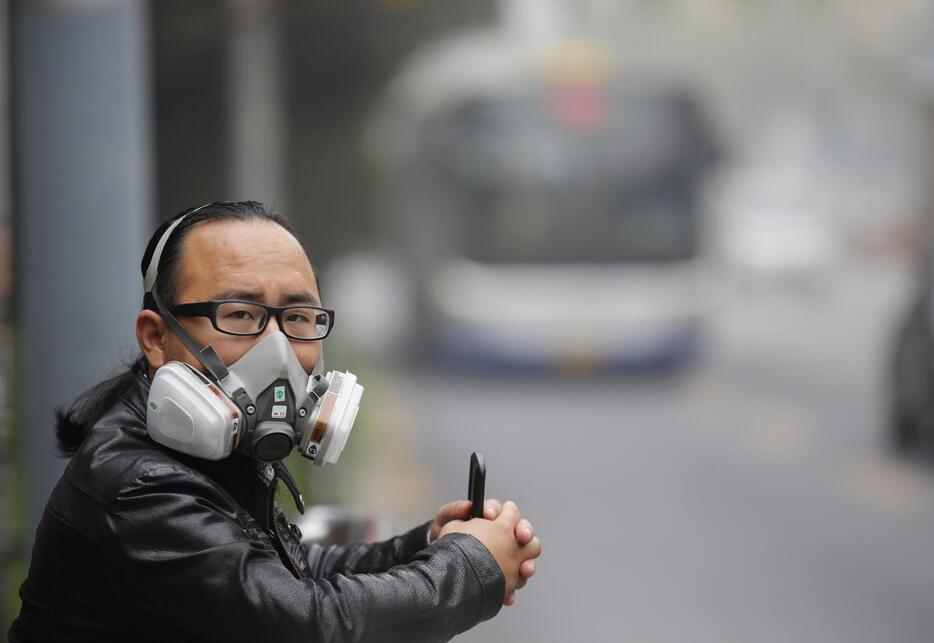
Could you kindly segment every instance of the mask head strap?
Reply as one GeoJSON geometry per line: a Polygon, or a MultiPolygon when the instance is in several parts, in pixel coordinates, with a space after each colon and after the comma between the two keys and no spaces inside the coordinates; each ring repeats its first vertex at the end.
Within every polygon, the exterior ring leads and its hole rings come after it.
{"type": "Polygon", "coordinates": [[[176,216],[175,220],[165,229],[155,247],[153,253],[147,266],[143,277],[144,293],[148,294],[152,292],[158,275],[158,268],[164,248],[170,238],[177,227],[188,215],[193,214],[207,207],[215,204],[215,202],[210,202],[188,210],[176,216]]]}
{"type": "Polygon", "coordinates": [[[144,276],[144,297],[150,299],[155,306],[156,310],[166,321],[170,328],[179,338],[192,355],[199,361],[213,380],[218,382],[228,376],[228,369],[211,346],[201,346],[185,329],[168,309],[154,288],[158,273],[158,267],[164,247],[177,227],[187,216],[216,203],[209,202],[180,214],[165,230],[155,247],[144,276]]]}
{"type": "Polygon", "coordinates": [[[202,346],[191,336],[174,316],[168,310],[157,293],[153,291],[151,295],[158,311],[166,321],[170,328],[179,338],[192,355],[199,361],[214,381],[218,383],[228,376],[228,369],[210,345],[202,346]]]}
{"type": "Polygon", "coordinates": [[[323,377],[324,351],[323,343],[320,347],[319,356],[314,366],[312,374],[314,376],[323,377]]]}

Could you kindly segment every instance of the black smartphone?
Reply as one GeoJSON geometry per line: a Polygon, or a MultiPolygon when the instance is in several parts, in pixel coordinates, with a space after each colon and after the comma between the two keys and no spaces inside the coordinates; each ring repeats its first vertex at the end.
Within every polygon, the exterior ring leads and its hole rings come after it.
{"type": "Polygon", "coordinates": [[[471,518],[477,518],[482,517],[483,513],[485,486],[485,479],[486,471],[484,459],[482,454],[478,452],[473,452],[470,459],[468,498],[472,503],[471,514],[471,518]]]}

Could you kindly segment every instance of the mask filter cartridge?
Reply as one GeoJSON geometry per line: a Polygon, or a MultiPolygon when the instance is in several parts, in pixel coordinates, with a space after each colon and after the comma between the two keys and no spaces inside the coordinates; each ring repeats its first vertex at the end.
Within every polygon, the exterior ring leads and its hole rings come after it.
{"type": "Polygon", "coordinates": [[[147,407],[147,424],[150,434],[157,442],[184,453],[212,460],[218,460],[228,455],[237,445],[241,420],[240,410],[217,387],[200,373],[186,364],[173,361],[160,368],[151,386],[147,407]]]}
{"type": "MultiPolygon", "coordinates": [[[[311,414],[301,432],[302,438],[299,447],[301,454],[318,465],[337,462],[346,444],[358,411],[364,388],[357,383],[357,377],[351,372],[343,372],[331,371],[326,374],[325,379],[329,387],[311,414]]],[[[310,381],[309,386],[314,386],[310,381]]]]}

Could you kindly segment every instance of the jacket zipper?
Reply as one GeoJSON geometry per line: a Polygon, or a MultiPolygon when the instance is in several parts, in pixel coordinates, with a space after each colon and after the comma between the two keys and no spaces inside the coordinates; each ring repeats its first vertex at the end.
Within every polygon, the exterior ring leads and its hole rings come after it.
{"type": "Polygon", "coordinates": [[[263,473],[264,479],[266,482],[268,490],[266,514],[267,518],[267,530],[273,540],[274,544],[280,555],[287,563],[287,565],[296,578],[301,579],[302,574],[297,564],[289,552],[283,541],[275,520],[274,501],[277,478],[276,473],[271,465],[267,465],[263,473]]]}

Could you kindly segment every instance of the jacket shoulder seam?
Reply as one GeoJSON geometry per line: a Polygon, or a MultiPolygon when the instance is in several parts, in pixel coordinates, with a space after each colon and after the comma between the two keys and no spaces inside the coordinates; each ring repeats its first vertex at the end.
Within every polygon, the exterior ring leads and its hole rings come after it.
{"type": "Polygon", "coordinates": [[[98,541],[90,534],[76,526],[48,505],[45,510],[55,519],[67,528],[79,534],[92,543],[97,543],[98,541]]]}
{"type": "Polygon", "coordinates": [[[106,506],[108,503],[102,496],[91,489],[91,488],[77,480],[75,480],[73,476],[65,475],[64,478],[65,482],[79,493],[87,497],[98,505],[102,507],[106,506]]]}

